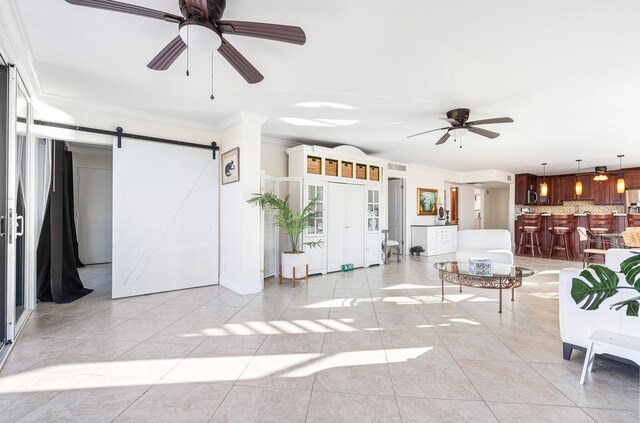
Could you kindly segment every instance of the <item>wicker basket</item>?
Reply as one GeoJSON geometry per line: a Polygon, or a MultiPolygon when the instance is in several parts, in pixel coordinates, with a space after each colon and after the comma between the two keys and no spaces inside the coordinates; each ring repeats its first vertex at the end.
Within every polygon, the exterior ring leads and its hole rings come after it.
{"type": "Polygon", "coordinates": [[[373,181],[379,181],[380,179],[380,170],[378,166],[370,166],[370,170],[369,179],[373,181]]]}
{"type": "Polygon", "coordinates": [[[349,162],[344,162],[344,160],[341,164],[341,177],[346,178],[353,178],[353,163],[349,162]]]}
{"type": "Polygon", "coordinates": [[[338,162],[337,160],[329,159],[325,159],[325,176],[333,176],[337,177],[338,175],[338,162]]]}
{"type": "Polygon", "coordinates": [[[322,172],[322,160],[320,157],[308,156],[307,159],[307,173],[310,174],[315,174],[320,175],[322,172]]]}
{"type": "Polygon", "coordinates": [[[367,178],[367,165],[363,164],[357,164],[356,167],[356,179],[363,179],[363,180],[367,178]]]}

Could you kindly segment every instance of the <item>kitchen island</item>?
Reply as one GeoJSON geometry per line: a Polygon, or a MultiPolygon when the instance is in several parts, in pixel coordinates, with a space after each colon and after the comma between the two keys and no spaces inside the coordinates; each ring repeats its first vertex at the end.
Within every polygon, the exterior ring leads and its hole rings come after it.
{"type": "MultiPolygon", "coordinates": [[[[551,239],[551,234],[549,229],[551,228],[551,214],[546,213],[542,213],[542,225],[539,237],[543,254],[547,255],[549,251],[549,246],[551,239]]],[[[577,230],[575,230],[571,236],[571,253],[573,261],[581,261],[584,247],[580,242],[577,230]]],[[[627,214],[614,214],[614,233],[619,233],[625,230],[627,226],[627,214]]],[[[520,228],[521,224],[522,214],[515,216],[515,233],[516,255],[521,234],[520,228]]],[[[587,214],[574,214],[574,228],[581,227],[587,228],[587,214]]],[[[532,256],[529,248],[525,252],[524,247],[519,255],[524,256],[532,256]]],[[[554,257],[565,259],[563,254],[557,253],[554,257]]],[[[596,260],[599,258],[593,258],[596,260]]]]}

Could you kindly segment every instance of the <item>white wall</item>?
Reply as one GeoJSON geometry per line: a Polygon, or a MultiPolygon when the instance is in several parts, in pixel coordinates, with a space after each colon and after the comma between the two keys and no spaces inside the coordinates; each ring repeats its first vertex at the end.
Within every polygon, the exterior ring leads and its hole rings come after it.
{"type": "Polygon", "coordinates": [[[282,177],[288,176],[288,155],[285,150],[293,145],[284,143],[263,139],[261,145],[261,170],[264,170],[267,176],[282,177]]]}
{"type": "Polygon", "coordinates": [[[459,221],[458,219],[459,230],[474,229],[475,220],[474,211],[474,194],[475,190],[473,186],[457,185],[458,189],[458,213],[459,221]]]}
{"type": "Polygon", "coordinates": [[[486,189],[484,197],[484,229],[505,229],[509,230],[510,203],[510,194],[509,189],[486,189]]]}
{"type": "Polygon", "coordinates": [[[246,203],[252,195],[260,192],[261,174],[260,164],[261,158],[261,126],[265,119],[261,117],[240,112],[223,125],[226,129],[222,131],[221,153],[236,147],[240,148],[240,181],[220,186],[220,284],[240,294],[258,293],[262,290],[263,279],[261,233],[261,210],[246,203]]]}
{"type": "Polygon", "coordinates": [[[449,185],[446,181],[456,180],[459,175],[455,172],[449,172],[441,169],[429,168],[417,165],[408,165],[406,175],[406,194],[407,200],[405,214],[406,212],[405,254],[412,247],[411,232],[411,225],[432,225],[438,223],[437,216],[419,216],[417,213],[417,188],[423,188],[438,189],[438,203],[442,202],[444,193],[445,187],[449,185]]]}

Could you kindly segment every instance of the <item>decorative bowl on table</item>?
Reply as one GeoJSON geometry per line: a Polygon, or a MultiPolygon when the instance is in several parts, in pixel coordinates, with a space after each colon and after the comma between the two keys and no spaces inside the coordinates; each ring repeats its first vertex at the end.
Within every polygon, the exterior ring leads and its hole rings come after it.
{"type": "Polygon", "coordinates": [[[469,269],[469,273],[473,275],[482,276],[492,276],[492,260],[487,258],[469,258],[468,263],[469,269]]]}

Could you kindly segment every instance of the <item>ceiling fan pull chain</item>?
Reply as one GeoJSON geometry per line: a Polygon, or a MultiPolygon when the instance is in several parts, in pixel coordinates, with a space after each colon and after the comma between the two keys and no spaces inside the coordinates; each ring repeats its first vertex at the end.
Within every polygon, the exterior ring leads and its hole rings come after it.
{"type": "Polygon", "coordinates": [[[189,69],[189,27],[187,27],[187,53],[187,64],[186,75],[187,77],[190,76],[189,69]]]}
{"type": "Polygon", "coordinates": [[[211,56],[211,91],[210,100],[214,100],[215,96],[214,98],[214,54],[212,51],[211,56]]]}

